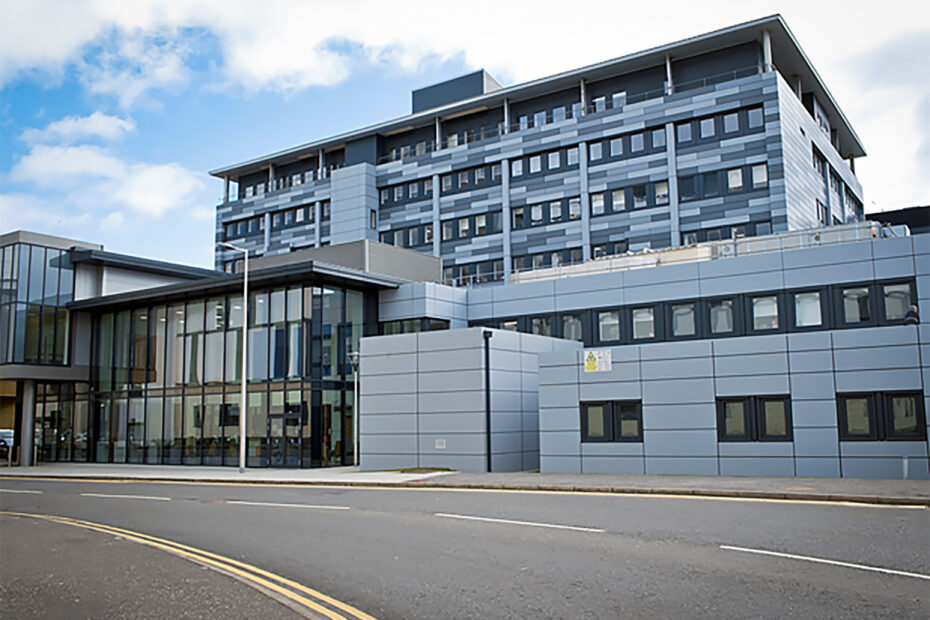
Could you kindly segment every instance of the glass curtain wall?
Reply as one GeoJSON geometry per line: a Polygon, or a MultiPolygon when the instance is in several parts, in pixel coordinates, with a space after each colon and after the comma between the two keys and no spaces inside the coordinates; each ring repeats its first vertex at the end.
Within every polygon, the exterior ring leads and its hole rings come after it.
{"type": "MultiPolygon", "coordinates": [[[[83,384],[42,384],[37,399],[37,436],[42,460],[56,460],[234,466],[238,465],[243,298],[234,295],[105,312],[94,317],[93,387],[83,384]]],[[[375,332],[374,302],[362,291],[303,286],[256,291],[250,298],[246,418],[248,467],[318,467],[353,463],[352,391],[354,375],[348,354],[358,349],[361,336],[375,332]]]]}

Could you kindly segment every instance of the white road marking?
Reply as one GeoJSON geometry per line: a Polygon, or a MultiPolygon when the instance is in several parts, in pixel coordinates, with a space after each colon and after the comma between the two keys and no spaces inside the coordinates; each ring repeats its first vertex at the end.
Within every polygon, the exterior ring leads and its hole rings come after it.
{"type": "Polygon", "coordinates": [[[108,498],[123,499],[135,499],[159,501],[171,501],[171,497],[152,496],[136,495],[114,494],[84,493],[79,494],[86,497],[108,498]]]}
{"type": "Polygon", "coordinates": [[[725,545],[720,545],[721,549],[733,551],[737,551],[758,554],[812,562],[851,568],[893,575],[903,576],[927,580],[930,580],[930,575],[923,574],[865,565],[807,556],[756,549],[725,545]]]}
{"type": "Polygon", "coordinates": [[[603,529],[555,524],[504,519],[473,516],[444,513],[435,513],[434,516],[446,518],[477,521],[515,525],[519,525],[586,532],[601,533],[606,531],[603,529]]]}
{"type": "Polygon", "coordinates": [[[5,493],[31,494],[42,494],[42,491],[38,490],[24,490],[4,489],[0,489],[0,492],[5,493]]]}
{"type": "Polygon", "coordinates": [[[223,502],[229,504],[274,507],[301,508],[327,510],[350,510],[350,507],[346,506],[324,505],[310,505],[300,504],[278,503],[229,500],[223,500],[223,502]]]}

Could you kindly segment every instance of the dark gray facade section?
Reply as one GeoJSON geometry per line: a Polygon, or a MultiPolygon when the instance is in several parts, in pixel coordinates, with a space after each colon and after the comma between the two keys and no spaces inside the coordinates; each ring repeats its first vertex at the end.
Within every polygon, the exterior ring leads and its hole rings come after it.
{"type": "Polygon", "coordinates": [[[435,108],[448,104],[478,96],[501,88],[500,84],[482,69],[472,73],[419,89],[412,91],[412,113],[416,113],[435,108]]]}

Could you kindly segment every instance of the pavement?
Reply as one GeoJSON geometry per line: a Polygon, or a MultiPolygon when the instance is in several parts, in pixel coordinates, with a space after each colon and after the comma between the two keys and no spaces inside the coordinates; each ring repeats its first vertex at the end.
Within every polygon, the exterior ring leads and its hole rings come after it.
{"type": "Polygon", "coordinates": [[[319,469],[248,469],[240,474],[237,468],[215,467],[73,463],[44,463],[33,467],[0,468],[0,476],[75,479],[166,481],[323,486],[361,486],[423,488],[509,490],[724,497],[848,502],[930,506],[930,480],[910,480],[838,478],[802,478],[666,475],[583,474],[532,473],[528,472],[488,473],[419,470],[381,471],[360,471],[356,466],[319,469]]]}

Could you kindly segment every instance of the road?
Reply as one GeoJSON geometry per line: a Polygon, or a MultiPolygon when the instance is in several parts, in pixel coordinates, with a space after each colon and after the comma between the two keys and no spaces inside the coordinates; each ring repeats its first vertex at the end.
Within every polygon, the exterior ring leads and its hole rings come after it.
{"type": "MultiPolygon", "coordinates": [[[[775,618],[795,617],[930,618],[930,513],[928,509],[805,502],[555,493],[413,489],[297,487],[219,484],[28,480],[0,480],[0,510],[62,516],[121,528],[175,542],[244,562],[301,584],[378,618],[616,618],[620,617],[775,618]]],[[[16,569],[4,557],[1,582],[7,583],[16,569]]],[[[49,553],[43,538],[31,540],[36,554],[49,553]]],[[[9,517],[1,521],[0,543],[6,544],[9,517]]]]}

